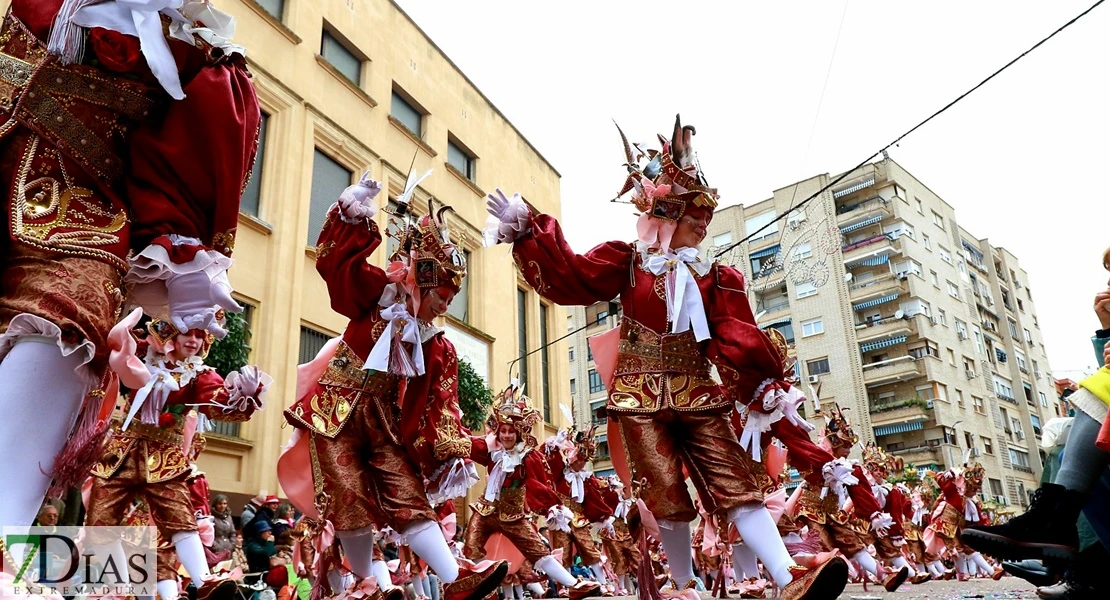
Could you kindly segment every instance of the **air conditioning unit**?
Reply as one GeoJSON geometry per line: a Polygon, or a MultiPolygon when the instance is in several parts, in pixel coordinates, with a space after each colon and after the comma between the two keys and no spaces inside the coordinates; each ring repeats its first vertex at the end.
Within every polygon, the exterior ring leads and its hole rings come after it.
{"type": "Polygon", "coordinates": [[[930,321],[932,325],[938,325],[939,321],[937,317],[935,316],[930,316],[930,321]]]}
{"type": "Polygon", "coordinates": [[[974,379],[976,375],[975,371],[969,369],[965,371],[966,377],[969,379],[974,379]]]}
{"type": "Polygon", "coordinates": [[[957,334],[958,339],[962,340],[966,340],[967,336],[966,332],[962,331],[958,331],[957,334]]]}
{"type": "Polygon", "coordinates": [[[996,503],[1000,504],[1001,505],[1006,506],[1008,505],[1008,501],[1005,496],[1001,495],[996,495],[995,498],[996,503]]]}
{"type": "Polygon", "coordinates": [[[808,382],[811,383],[818,383],[820,379],[818,375],[809,375],[808,378],[808,382]]]}
{"type": "Polygon", "coordinates": [[[970,451],[970,457],[975,458],[973,457],[977,457],[981,454],[978,448],[971,448],[970,451]]]}
{"type": "Polygon", "coordinates": [[[787,221],[788,226],[793,230],[797,229],[800,225],[800,220],[796,218],[792,218],[787,221]]]}

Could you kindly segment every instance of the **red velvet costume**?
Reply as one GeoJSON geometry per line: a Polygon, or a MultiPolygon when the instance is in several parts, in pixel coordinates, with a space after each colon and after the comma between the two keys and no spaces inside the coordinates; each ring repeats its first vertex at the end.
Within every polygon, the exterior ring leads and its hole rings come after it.
{"type": "MultiPolygon", "coordinates": [[[[102,457],[92,469],[93,481],[86,517],[86,524],[92,526],[112,526],[118,524],[134,498],[144,495],[152,518],[164,538],[169,539],[174,533],[197,530],[194,499],[207,510],[203,496],[194,497],[201,489],[190,489],[189,480],[193,479],[192,463],[203,448],[203,442],[198,442],[199,435],[193,437],[189,447],[185,448],[186,426],[192,405],[208,403],[230,404],[231,396],[222,377],[197,357],[179,365],[167,364],[171,371],[162,374],[177,381],[181,389],[170,392],[154,424],[135,419],[126,429],[114,429],[105,446],[102,457]]],[[[212,406],[202,406],[195,409],[209,418],[217,418],[224,421],[244,421],[249,419],[256,409],[255,403],[246,403],[242,410],[228,411],[212,406]]]]}
{"type": "Polygon", "coordinates": [[[605,554],[609,559],[612,570],[618,576],[630,575],[635,572],[643,558],[637,543],[640,528],[639,505],[631,499],[623,499],[619,490],[611,485],[603,489],[607,503],[615,507],[612,533],[603,529],[600,535],[605,554]]]}
{"type": "Polygon", "coordinates": [[[382,318],[379,303],[390,282],[384,270],[366,261],[383,240],[376,223],[366,219],[352,224],[339,217],[339,207],[332,207],[318,241],[317,269],[327,284],[333,309],[351,319],[325,372],[313,389],[284,412],[288,422],[311,436],[324,480],[315,482],[331,497],[327,517],[338,531],[355,531],[375,524],[401,530],[414,521],[437,519],[425,491],[424,477],[432,479],[441,465],[453,458],[468,458],[471,452],[470,436],[461,423],[457,396],[458,364],[454,347],[436,327],[424,327],[421,334],[425,373],[407,380],[387,372],[364,370],[365,361],[389,323],[382,318]]]}
{"type": "MultiPolygon", "coordinates": [[[[516,455],[523,453],[523,457],[513,471],[505,476],[494,500],[489,500],[493,494],[488,491],[470,506],[473,510],[465,534],[464,556],[472,560],[481,560],[485,554],[485,545],[491,534],[500,532],[513,543],[525,558],[533,564],[551,554],[531,517],[533,513],[545,514],[549,509],[561,503],[559,497],[549,484],[546,464],[541,454],[533,448],[516,448],[516,455]]],[[[498,446],[490,447],[491,436],[483,437],[472,437],[472,460],[487,467],[488,472],[492,474],[505,451],[498,446]]]]}
{"type": "Polygon", "coordinates": [[[937,503],[926,531],[926,541],[927,549],[933,553],[938,553],[945,547],[955,550],[959,532],[964,522],[964,498],[956,484],[956,474],[950,470],[936,475],[935,479],[941,491],[942,496],[937,503]]]}
{"type": "Polygon", "coordinates": [[[153,242],[178,248],[170,257],[176,263],[188,262],[198,250],[210,249],[229,257],[233,246],[241,194],[254,159],[260,122],[259,106],[242,57],[207,46],[194,47],[175,39],[168,39],[187,98],[173,101],[152,76],[134,37],[98,28],[90,31],[86,65],[62,66],[44,47],[62,0],[14,0],[0,37],[0,175],[9,185],[5,234],[0,241],[0,329],[22,334],[43,321],[57,325],[63,343],[87,353],[87,377],[94,382],[104,370],[107,351],[105,336],[119,315],[122,278],[129,268],[128,253],[141,251],[153,242]],[[161,237],[168,233],[195,239],[196,243],[161,237]]]}
{"type": "MultiPolygon", "coordinates": [[[[606,495],[602,486],[602,480],[587,470],[575,472],[558,450],[548,450],[547,458],[553,486],[558,495],[558,503],[566,507],[573,515],[568,527],[570,531],[553,527],[549,529],[553,548],[563,548],[563,565],[567,567],[572,565],[576,554],[581,557],[583,564],[588,566],[600,563],[601,555],[591,536],[590,524],[603,522],[614,514],[615,506],[606,495]],[[582,479],[582,491],[580,500],[574,493],[569,477],[576,477],[582,479]]],[[[592,452],[592,444],[588,451],[583,443],[577,447],[577,452],[592,452]]],[[[591,435],[589,442],[594,442],[591,435]]]]}

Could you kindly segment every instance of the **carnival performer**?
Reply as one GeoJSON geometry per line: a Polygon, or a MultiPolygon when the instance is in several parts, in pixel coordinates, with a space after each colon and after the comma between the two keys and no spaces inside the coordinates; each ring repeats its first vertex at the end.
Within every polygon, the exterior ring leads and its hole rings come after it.
{"type": "MultiPolygon", "coordinates": [[[[980,463],[976,462],[965,467],[958,481],[962,483],[961,493],[964,507],[960,528],[961,533],[965,527],[974,525],[983,526],[990,526],[991,522],[988,513],[984,510],[978,495],[981,490],[985,469],[980,463]]],[[[988,563],[982,554],[964,543],[961,534],[958,541],[958,550],[962,559],[969,565],[969,572],[972,566],[983,575],[998,580],[1005,574],[1001,566],[993,566],[988,563]]]]}
{"type": "Polygon", "coordinates": [[[846,578],[847,565],[839,558],[812,570],[795,566],[784,548],[759,490],[750,481],[750,460],[730,426],[727,414],[735,401],[755,404],[771,421],[792,411],[796,419],[797,393],[789,397],[781,360],[753,319],[740,271],[699,259],[697,247],[703,239],[719,195],[706,184],[691,147],[694,129],[676,120],[673,135],[660,151],[642,151],[625,142],[628,175],[620,195],[634,191],[633,202],[640,211],[637,242],[607,242],[580,256],[565,241],[559,223],[549,215],[534,215],[519,195],[491,194],[487,207],[493,218],[486,240],[513,244],[513,255],[527,282],[543,297],[564,305],[585,305],[620,297],[623,313],[615,368],[608,390],[607,415],[617,427],[635,479],[646,478],[643,499],[658,521],[675,581],[683,587],[693,580],[690,523],[697,513],[685,488],[684,468],[694,482],[707,511],[734,525],[767,567],[787,599],[837,597],[846,578]],[[713,363],[729,383],[731,397],[709,375],[713,363]],[[649,162],[642,168],[638,160],[646,155],[649,162]]]}
{"type": "Polygon", "coordinates": [[[890,515],[892,522],[885,536],[874,536],[874,546],[878,557],[899,569],[906,568],[909,573],[909,580],[914,584],[923,583],[931,578],[928,572],[923,569],[919,572],[909,563],[903,553],[910,530],[906,520],[912,516],[910,491],[903,483],[893,484],[888,481],[892,474],[902,472],[905,462],[899,457],[888,454],[874,443],[867,443],[863,453],[863,465],[872,482],[872,492],[885,514],[890,515]]]}
{"type": "MultiPolygon", "coordinates": [[[[283,413],[297,431],[278,463],[279,480],[294,506],[320,523],[322,531],[333,527],[349,564],[360,579],[372,575],[373,526],[394,528],[445,584],[446,600],[482,598],[498,588],[508,568],[503,561],[482,568],[456,561],[441,532],[428,492],[437,500],[460,496],[478,479],[475,468],[467,462],[472,450],[468,431],[461,424],[458,402],[458,361],[454,347],[432,321],[446,312],[466,273],[465,256],[451,243],[443,206],[412,222],[409,201],[418,179],[411,177],[390,233],[399,241],[388,272],[366,261],[382,242],[373,201],[382,187],[366,173],[358,183],[347,188],[329,211],[318,241],[316,268],[326,282],[333,309],[351,320],[340,338],[330,341],[313,362],[302,366],[298,378],[298,400],[283,413]]],[[[325,586],[319,593],[331,594],[326,559],[318,562],[315,586],[325,586]]]]}
{"type": "Polygon", "coordinates": [[[591,523],[601,524],[604,531],[612,531],[613,515],[616,505],[610,503],[603,493],[601,481],[587,466],[596,456],[597,444],[595,428],[588,431],[565,431],[545,442],[545,451],[555,491],[558,495],[561,515],[551,515],[548,521],[552,547],[563,551],[563,565],[569,568],[574,562],[575,556],[579,556],[583,564],[589,568],[598,582],[604,585],[608,583],[601,561],[601,554],[595,544],[591,534],[591,523]]]}
{"type": "Polygon", "coordinates": [[[607,498],[607,504],[614,506],[612,529],[603,529],[600,534],[605,555],[608,557],[612,570],[618,578],[618,587],[630,594],[636,591],[632,578],[644,557],[637,544],[641,525],[636,481],[626,487],[616,474],[609,476],[607,489],[603,490],[607,498]]]}
{"type": "Polygon", "coordinates": [[[909,566],[899,566],[894,572],[886,574],[866,548],[873,543],[884,544],[893,524],[892,516],[883,512],[882,506],[876,498],[861,466],[848,458],[858,439],[845,412],[835,403],[825,413],[825,427],[821,440],[834,459],[823,467],[827,491],[815,489],[808,480],[796,506],[797,516],[818,532],[826,549],[836,549],[854,561],[867,572],[879,579],[887,591],[895,591],[909,576],[909,566]],[[845,508],[850,500],[852,505],[850,512],[845,508]]]}
{"type": "Polygon", "coordinates": [[[471,438],[472,460],[487,467],[489,475],[485,492],[471,507],[473,511],[466,529],[464,555],[473,561],[484,558],[486,544],[492,534],[499,533],[508,539],[527,560],[562,586],[567,586],[571,598],[582,598],[596,594],[600,586],[596,582],[577,581],[548,549],[529,513],[547,514],[562,509],[562,499],[551,486],[548,477],[548,465],[531,430],[543,419],[540,413],[531,407],[529,400],[515,384],[502,392],[489,421],[490,435],[471,438]]]}
{"type": "Polygon", "coordinates": [[[235,21],[205,0],[177,1],[13,0],[0,32],[0,111],[0,175],[6,182],[4,238],[0,245],[0,410],[6,416],[0,426],[0,481],[20,483],[0,487],[0,525],[29,526],[53,479],[53,492],[82,485],[108,423],[99,416],[103,404],[115,401],[103,395],[109,354],[107,334],[119,317],[127,286],[130,300],[185,331],[199,329],[223,336],[214,316],[219,309],[238,310],[225,274],[230,265],[242,189],[253,164],[261,116],[242,48],[229,42],[235,21]]]}
{"type": "MultiPolygon", "coordinates": [[[[85,524],[94,527],[118,526],[134,499],[143,496],[161,537],[173,544],[179,559],[206,598],[222,585],[221,594],[235,591],[233,581],[211,578],[207,557],[197,529],[196,512],[204,516],[208,502],[205,484],[198,487],[192,463],[204,445],[195,442],[202,418],[238,422],[245,421],[264,405],[264,397],[273,379],[252,365],[231,373],[226,380],[203,362],[215,336],[197,328],[181,333],[170,321],[150,320],[144,341],[145,357],[140,363],[135,354],[139,345],[130,332],[142,315],[138,308],[113,330],[112,337],[118,350],[113,352],[112,363],[123,382],[131,382],[134,387],[123,424],[111,432],[98,462],[93,467],[85,524]]],[[[90,538],[90,542],[119,561],[125,558],[121,540],[101,540],[90,538]]]]}

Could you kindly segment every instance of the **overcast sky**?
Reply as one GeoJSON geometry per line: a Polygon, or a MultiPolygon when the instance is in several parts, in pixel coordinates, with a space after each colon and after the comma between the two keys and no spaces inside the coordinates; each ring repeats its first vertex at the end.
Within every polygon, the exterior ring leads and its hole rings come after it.
{"type": "MultiPolygon", "coordinates": [[[[630,206],[606,204],[623,182],[622,153],[612,118],[635,140],[648,141],[671,126],[676,112],[699,129],[694,145],[711,183],[722,192],[722,205],[749,204],[769,198],[773,190],[820,173],[834,174],[852,167],[1082,11],[1095,0],[1009,1],[692,2],[561,2],[397,0],[411,16],[562,174],[563,219],[571,243],[579,252],[605,240],[634,238],[630,206]]],[[[960,226],[1013,252],[1028,272],[1051,365],[1056,375],[1077,378],[1094,364],[1089,338],[1097,323],[1091,309],[1094,294],[1108,285],[1099,258],[1110,242],[1107,216],[1110,121],[1110,6],[1099,7],[893,149],[889,155],[954,207],[960,226]]]]}

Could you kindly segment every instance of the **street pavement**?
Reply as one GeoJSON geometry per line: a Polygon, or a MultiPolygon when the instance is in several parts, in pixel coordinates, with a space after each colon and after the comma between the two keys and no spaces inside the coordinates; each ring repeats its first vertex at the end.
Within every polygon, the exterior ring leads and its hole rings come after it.
{"type": "MultiPolygon", "coordinates": [[[[1034,587],[1023,580],[1013,577],[1007,576],[998,581],[987,579],[977,579],[966,582],[953,581],[931,581],[915,586],[908,583],[895,592],[889,594],[880,586],[869,586],[865,593],[861,584],[849,584],[839,598],[841,600],[1038,600],[1034,587]]],[[[712,600],[712,594],[701,593],[702,600],[712,600]]],[[[730,599],[739,599],[739,594],[730,595],[730,599]]],[[[627,597],[627,600],[635,600],[635,597],[627,597]]]]}

